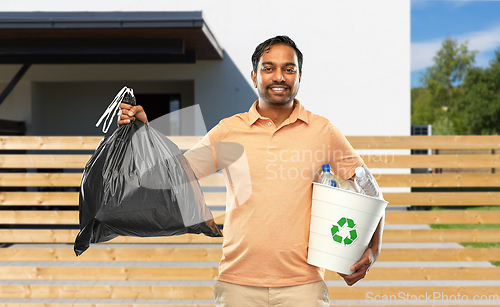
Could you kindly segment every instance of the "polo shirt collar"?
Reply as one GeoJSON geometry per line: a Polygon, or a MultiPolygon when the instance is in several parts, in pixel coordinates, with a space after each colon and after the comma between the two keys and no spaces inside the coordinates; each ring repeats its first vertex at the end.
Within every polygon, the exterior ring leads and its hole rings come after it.
{"type": "MultiPolygon", "coordinates": [[[[297,99],[294,99],[295,106],[294,109],[288,119],[289,123],[294,123],[298,118],[307,124],[309,123],[309,118],[308,113],[306,110],[297,99]]],[[[261,116],[257,110],[257,108],[258,100],[253,103],[248,113],[249,114],[248,119],[248,125],[250,126],[254,124],[258,119],[265,119],[265,118],[261,116]]]]}

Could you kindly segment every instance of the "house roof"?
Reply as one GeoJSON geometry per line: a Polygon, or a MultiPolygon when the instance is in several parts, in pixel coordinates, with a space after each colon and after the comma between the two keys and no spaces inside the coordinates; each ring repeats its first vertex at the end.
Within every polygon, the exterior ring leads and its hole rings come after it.
{"type": "Polygon", "coordinates": [[[192,63],[198,60],[221,60],[224,52],[204,20],[201,10],[191,12],[0,12],[0,63],[30,63],[34,64],[81,63],[192,63]]]}

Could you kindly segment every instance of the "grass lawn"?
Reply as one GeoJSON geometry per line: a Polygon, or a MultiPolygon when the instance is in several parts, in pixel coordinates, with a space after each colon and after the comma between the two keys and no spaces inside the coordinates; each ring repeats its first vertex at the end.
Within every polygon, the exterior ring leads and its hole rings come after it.
{"type": "Polygon", "coordinates": [[[500,242],[488,243],[490,242],[473,242],[469,243],[460,243],[462,246],[470,248],[500,248],[500,242]]]}

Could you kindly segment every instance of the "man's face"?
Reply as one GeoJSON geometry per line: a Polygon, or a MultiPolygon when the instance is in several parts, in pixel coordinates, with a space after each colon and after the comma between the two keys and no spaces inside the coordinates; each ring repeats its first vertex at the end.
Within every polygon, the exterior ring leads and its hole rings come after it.
{"type": "Polygon", "coordinates": [[[298,70],[298,60],[295,50],[290,46],[282,44],[271,45],[271,48],[263,52],[257,67],[257,75],[252,71],[251,77],[258,91],[259,99],[267,104],[274,106],[286,105],[292,102],[297,94],[299,88],[301,76],[298,70]]]}

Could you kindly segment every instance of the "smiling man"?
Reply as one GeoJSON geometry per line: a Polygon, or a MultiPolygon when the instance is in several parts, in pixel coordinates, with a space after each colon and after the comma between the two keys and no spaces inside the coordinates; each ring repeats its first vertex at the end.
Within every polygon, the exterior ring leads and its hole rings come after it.
{"type": "MultiPolygon", "coordinates": [[[[283,306],[296,307],[330,306],[330,300],[327,286],[324,280],[324,270],[307,263],[309,228],[311,216],[312,182],[318,180],[322,164],[329,164],[336,175],[345,180],[354,178],[356,167],[364,165],[362,160],[339,130],[325,118],[307,111],[296,98],[301,79],[303,55],[288,36],[276,36],[258,45],[252,57],[253,70],[250,77],[260,97],[247,112],[224,119],[210,131],[195,148],[209,148],[210,153],[202,157],[193,149],[185,154],[199,180],[219,170],[221,157],[217,150],[217,143],[233,142],[243,145],[248,163],[251,181],[251,195],[244,199],[238,198],[238,178],[224,172],[228,193],[226,211],[224,230],[223,253],[219,268],[219,277],[215,287],[215,306],[242,307],[283,306]]],[[[358,263],[351,266],[352,275],[339,274],[351,286],[363,277],[379,255],[383,223],[382,219],[367,249],[358,263]]],[[[119,124],[127,123],[136,118],[147,122],[146,115],[140,106],[132,107],[122,104],[122,115],[119,124]]]]}

